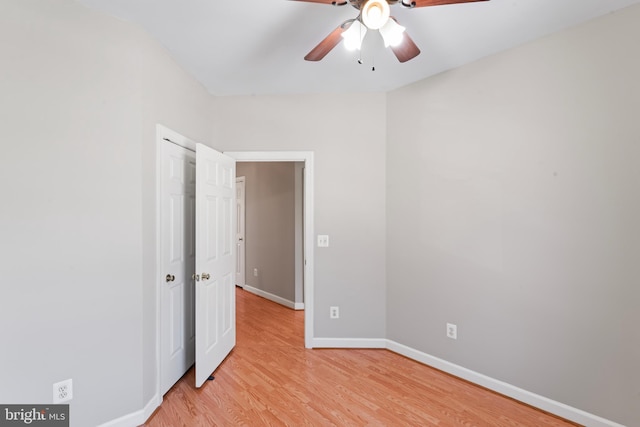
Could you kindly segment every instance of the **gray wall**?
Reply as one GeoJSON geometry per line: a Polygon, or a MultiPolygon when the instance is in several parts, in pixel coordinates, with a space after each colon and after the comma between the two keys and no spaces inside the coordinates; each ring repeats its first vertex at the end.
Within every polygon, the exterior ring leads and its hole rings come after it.
{"type": "Polygon", "coordinates": [[[158,44],[129,24],[95,13],[69,0],[1,0],[0,5],[0,94],[0,115],[2,134],[0,173],[4,200],[0,209],[0,272],[2,279],[0,294],[0,333],[3,343],[0,353],[0,403],[51,403],[53,383],[68,378],[74,380],[74,397],[71,402],[72,426],[93,426],[142,409],[155,392],[155,123],[160,122],[199,141],[211,141],[211,96],[175,64],[158,44]]]}
{"type": "Polygon", "coordinates": [[[224,151],[263,150],[313,151],[315,166],[315,233],[330,235],[331,247],[315,249],[315,277],[314,324],[316,337],[385,338],[385,147],[386,135],[385,116],[386,94],[345,95],[313,95],[220,97],[214,100],[214,137],[224,151]],[[340,319],[329,320],[329,306],[340,305],[340,319]]]}
{"type": "Polygon", "coordinates": [[[245,177],[245,266],[246,274],[245,283],[249,286],[283,298],[288,301],[295,302],[295,191],[295,162],[237,162],[236,175],[245,177]],[[258,277],[254,276],[254,268],[258,268],[258,277]]]}
{"type": "Polygon", "coordinates": [[[633,8],[393,92],[388,95],[387,225],[387,294],[388,338],[519,387],[632,427],[640,424],[640,309],[640,226],[640,119],[640,57],[636,48],[640,35],[640,7],[633,8]],[[445,322],[458,324],[458,341],[445,338],[445,322]]]}

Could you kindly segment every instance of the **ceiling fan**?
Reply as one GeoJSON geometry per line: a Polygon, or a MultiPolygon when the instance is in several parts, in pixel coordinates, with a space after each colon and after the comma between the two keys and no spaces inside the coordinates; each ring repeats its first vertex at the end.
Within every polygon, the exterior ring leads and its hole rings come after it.
{"type": "Polygon", "coordinates": [[[346,48],[351,50],[360,49],[365,35],[368,30],[378,30],[382,36],[385,46],[390,48],[401,63],[411,60],[419,54],[420,50],[406,32],[404,27],[400,25],[394,17],[390,16],[390,5],[398,4],[407,8],[423,7],[484,1],[489,0],[294,0],[315,3],[329,4],[335,6],[343,6],[349,4],[360,11],[356,18],[344,21],[303,58],[308,61],[320,61],[336,46],[344,39],[346,48]]]}

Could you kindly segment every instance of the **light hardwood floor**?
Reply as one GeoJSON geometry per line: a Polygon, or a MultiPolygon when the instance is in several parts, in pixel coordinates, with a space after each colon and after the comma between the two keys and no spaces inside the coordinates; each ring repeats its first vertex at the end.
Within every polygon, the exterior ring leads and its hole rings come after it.
{"type": "Polygon", "coordinates": [[[162,405],[144,425],[150,427],[251,426],[503,426],[572,426],[576,425],[421,364],[386,350],[305,349],[303,338],[303,312],[297,312],[237,288],[237,346],[215,372],[215,380],[207,383],[200,389],[195,390],[193,368],[165,395],[162,405]]]}

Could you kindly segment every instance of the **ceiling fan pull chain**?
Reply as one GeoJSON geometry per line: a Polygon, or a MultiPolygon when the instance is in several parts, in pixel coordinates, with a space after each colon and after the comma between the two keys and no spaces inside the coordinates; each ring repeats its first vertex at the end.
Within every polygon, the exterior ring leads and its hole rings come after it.
{"type": "MultiPolygon", "coordinates": [[[[358,51],[359,56],[358,61],[359,64],[362,64],[362,49],[363,47],[361,43],[361,47],[358,51]]],[[[360,37],[362,41],[363,39],[362,34],[360,34],[360,37]]],[[[362,27],[360,27],[360,33],[362,33],[362,27]]]]}

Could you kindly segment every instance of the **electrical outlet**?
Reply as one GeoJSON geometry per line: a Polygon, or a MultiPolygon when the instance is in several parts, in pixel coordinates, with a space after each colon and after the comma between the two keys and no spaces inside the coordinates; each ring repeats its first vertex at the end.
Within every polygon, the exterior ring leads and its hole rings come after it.
{"type": "Polygon", "coordinates": [[[338,319],[339,317],[339,307],[337,306],[331,306],[330,309],[330,318],[333,319],[338,319]]]}
{"type": "Polygon", "coordinates": [[[258,269],[256,268],[254,268],[253,273],[254,276],[257,277],[258,277],[258,269]]]}
{"type": "Polygon", "coordinates": [[[69,379],[59,382],[53,384],[53,404],[65,402],[71,400],[73,397],[72,383],[72,379],[69,379]]]}
{"type": "Polygon", "coordinates": [[[446,326],[446,331],[447,337],[448,337],[455,340],[456,338],[457,340],[457,325],[449,323],[447,323],[446,326]]]}

